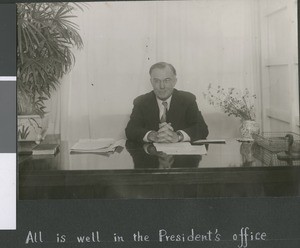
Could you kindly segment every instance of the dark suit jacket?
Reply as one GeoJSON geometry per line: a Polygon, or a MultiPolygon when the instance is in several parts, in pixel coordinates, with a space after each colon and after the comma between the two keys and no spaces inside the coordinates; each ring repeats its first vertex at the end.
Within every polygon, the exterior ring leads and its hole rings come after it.
{"type": "MultiPolygon", "coordinates": [[[[182,130],[188,134],[192,141],[199,139],[205,139],[208,134],[208,129],[200,111],[199,110],[196,102],[196,98],[192,93],[181,91],[174,89],[169,110],[167,113],[167,122],[171,124],[175,131],[182,130]]],[[[135,99],[133,103],[134,105],[130,119],[125,130],[126,135],[129,140],[139,141],[141,142],[146,133],[151,130],[158,131],[160,122],[159,117],[159,109],[157,103],[156,97],[153,91],[140,96],[135,99]]]]}

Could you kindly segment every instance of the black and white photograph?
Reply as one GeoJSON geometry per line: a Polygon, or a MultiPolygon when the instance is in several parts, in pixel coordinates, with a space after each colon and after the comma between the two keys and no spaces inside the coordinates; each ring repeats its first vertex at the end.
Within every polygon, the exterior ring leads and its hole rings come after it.
{"type": "Polygon", "coordinates": [[[135,1],[46,3],[17,3],[17,145],[19,176],[19,200],[80,199],[192,199],[231,197],[287,197],[300,195],[300,150],[297,0],[199,0],[195,1],[135,1]]]}

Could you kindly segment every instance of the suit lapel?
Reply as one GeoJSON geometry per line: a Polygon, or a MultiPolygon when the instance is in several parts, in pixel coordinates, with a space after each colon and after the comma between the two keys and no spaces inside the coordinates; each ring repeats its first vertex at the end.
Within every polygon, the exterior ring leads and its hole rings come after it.
{"type": "Polygon", "coordinates": [[[158,130],[159,124],[159,109],[157,103],[156,97],[153,91],[152,90],[151,95],[149,98],[149,101],[147,105],[147,113],[146,113],[148,117],[147,120],[148,118],[151,128],[152,126],[154,130],[158,130]]]}
{"type": "Polygon", "coordinates": [[[183,107],[178,96],[178,92],[175,88],[172,95],[172,97],[171,102],[169,110],[167,114],[167,122],[170,122],[173,126],[175,128],[174,124],[175,126],[178,122],[179,124],[181,120],[180,120],[183,107]]]}

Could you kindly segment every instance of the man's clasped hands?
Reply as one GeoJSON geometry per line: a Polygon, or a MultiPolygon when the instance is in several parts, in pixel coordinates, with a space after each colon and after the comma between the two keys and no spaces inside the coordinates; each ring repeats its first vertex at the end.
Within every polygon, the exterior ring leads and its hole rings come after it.
{"type": "Polygon", "coordinates": [[[174,143],[179,142],[179,136],[174,130],[171,124],[171,123],[164,122],[159,124],[159,130],[157,131],[151,131],[148,135],[148,140],[152,142],[161,143],[174,143]]]}

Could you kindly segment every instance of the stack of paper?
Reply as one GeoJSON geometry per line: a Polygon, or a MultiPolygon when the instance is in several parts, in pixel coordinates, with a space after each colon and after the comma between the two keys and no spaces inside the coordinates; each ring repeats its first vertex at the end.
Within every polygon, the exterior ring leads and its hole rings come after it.
{"type": "Polygon", "coordinates": [[[102,138],[98,139],[81,139],[73,146],[69,149],[73,152],[92,153],[99,153],[114,152],[117,147],[124,147],[125,145],[125,141],[124,139],[116,141],[114,139],[106,138],[102,138]]]}
{"type": "Polygon", "coordinates": [[[157,151],[163,152],[169,155],[203,155],[207,153],[207,151],[204,145],[198,146],[193,146],[188,142],[181,142],[177,143],[154,143],[154,147],[155,146],[157,151]]]}
{"type": "Polygon", "coordinates": [[[57,144],[40,144],[36,146],[32,149],[32,155],[53,155],[58,151],[59,145],[57,144]]]}

